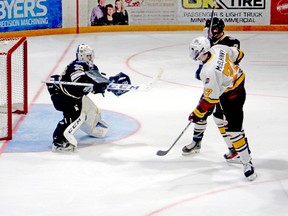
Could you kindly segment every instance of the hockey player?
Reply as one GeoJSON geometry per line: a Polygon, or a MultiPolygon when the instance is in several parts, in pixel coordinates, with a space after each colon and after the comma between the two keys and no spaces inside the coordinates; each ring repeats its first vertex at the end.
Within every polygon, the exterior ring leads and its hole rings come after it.
{"type": "Polygon", "coordinates": [[[248,146],[247,140],[242,132],[243,116],[243,107],[246,98],[246,94],[244,85],[245,79],[245,75],[239,66],[234,64],[234,62],[240,61],[244,54],[242,51],[234,47],[230,47],[221,45],[216,45],[210,48],[210,41],[205,37],[198,37],[193,39],[189,47],[190,49],[190,57],[194,60],[202,61],[203,65],[200,75],[200,77],[204,85],[203,95],[200,100],[199,103],[192,113],[188,117],[189,121],[196,123],[202,120],[205,116],[207,112],[220,102],[227,120],[226,131],[227,135],[230,139],[244,166],[244,175],[249,180],[254,180],[257,176],[252,163],[248,146]]]}
{"type": "MultiPolygon", "coordinates": [[[[226,123],[220,103],[218,103],[210,110],[207,113],[199,122],[195,123],[193,135],[193,139],[191,143],[183,147],[182,152],[183,155],[187,155],[193,153],[199,153],[201,146],[201,142],[203,138],[207,125],[207,117],[213,113],[213,118],[225,142],[228,147],[228,153],[224,154],[224,158],[225,158],[227,162],[231,162],[240,163],[239,157],[226,133],[225,126],[226,123]]],[[[223,20],[216,17],[214,17],[211,26],[211,19],[208,19],[205,24],[204,30],[204,34],[207,35],[210,41],[210,45],[213,46],[218,44],[225,45],[231,47],[235,47],[240,49],[240,41],[236,39],[226,35],[224,32],[225,24],[223,20]]],[[[195,74],[196,79],[200,80],[200,73],[203,65],[201,62],[195,74]]],[[[234,62],[237,64],[240,62],[234,62]]]]}
{"type": "MultiPolygon", "coordinates": [[[[95,137],[104,137],[106,134],[109,126],[101,117],[101,112],[88,95],[89,93],[98,94],[104,94],[108,84],[111,82],[115,82],[120,81],[120,83],[130,84],[130,79],[126,74],[122,73],[108,79],[100,74],[98,68],[94,63],[94,51],[90,46],[83,44],[78,46],[76,53],[76,59],[69,64],[61,75],[55,75],[51,76],[52,83],[46,84],[51,97],[51,99],[56,110],[63,112],[63,119],[58,124],[53,134],[53,138],[52,151],[74,151],[77,147],[77,141],[74,135],[77,130],[80,129],[89,135],[95,137]],[[70,82],[70,86],[66,84],[70,82]]],[[[115,89],[114,94],[118,96],[126,92],[122,91],[120,93],[115,89]]]]}

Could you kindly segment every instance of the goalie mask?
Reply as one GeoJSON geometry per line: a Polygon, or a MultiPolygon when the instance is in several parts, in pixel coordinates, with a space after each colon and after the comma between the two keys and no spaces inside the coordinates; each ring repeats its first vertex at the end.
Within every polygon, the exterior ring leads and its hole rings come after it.
{"type": "Polygon", "coordinates": [[[76,56],[77,60],[82,61],[84,61],[88,63],[90,67],[93,67],[94,63],[94,53],[93,49],[89,46],[84,44],[80,44],[82,45],[79,45],[76,52],[76,56]]]}
{"type": "Polygon", "coordinates": [[[210,48],[210,41],[205,37],[201,36],[194,39],[193,39],[189,46],[190,57],[194,60],[198,60],[199,55],[203,53],[206,53],[210,48]]]}

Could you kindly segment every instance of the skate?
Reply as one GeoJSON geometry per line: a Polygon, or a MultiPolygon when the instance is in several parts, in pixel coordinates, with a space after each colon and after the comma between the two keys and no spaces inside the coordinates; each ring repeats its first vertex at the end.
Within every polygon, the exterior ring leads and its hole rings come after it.
{"type": "Polygon", "coordinates": [[[240,159],[240,157],[236,151],[232,146],[230,149],[229,147],[229,152],[225,154],[224,155],[225,160],[226,158],[226,162],[231,163],[235,163],[240,164],[242,163],[240,159]]]}
{"type": "Polygon", "coordinates": [[[52,145],[52,151],[55,152],[74,152],[75,150],[75,146],[68,142],[56,143],[55,141],[52,145]]]}
{"type": "Polygon", "coordinates": [[[187,145],[182,148],[182,155],[196,154],[200,152],[201,146],[201,141],[195,142],[196,141],[191,141],[193,142],[187,145]]]}
{"type": "Polygon", "coordinates": [[[246,164],[243,164],[244,168],[243,166],[244,170],[244,174],[247,179],[247,180],[252,181],[257,177],[257,175],[254,169],[254,167],[251,161],[246,164]]]}

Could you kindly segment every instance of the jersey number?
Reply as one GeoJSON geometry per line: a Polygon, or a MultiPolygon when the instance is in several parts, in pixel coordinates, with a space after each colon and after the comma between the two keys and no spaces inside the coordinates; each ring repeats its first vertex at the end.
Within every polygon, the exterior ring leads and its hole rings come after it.
{"type": "Polygon", "coordinates": [[[237,64],[236,66],[229,57],[229,56],[227,53],[225,56],[225,63],[223,71],[224,75],[232,77],[234,81],[237,79],[237,76],[235,72],[238,71],[239,68],[237,64]]]}

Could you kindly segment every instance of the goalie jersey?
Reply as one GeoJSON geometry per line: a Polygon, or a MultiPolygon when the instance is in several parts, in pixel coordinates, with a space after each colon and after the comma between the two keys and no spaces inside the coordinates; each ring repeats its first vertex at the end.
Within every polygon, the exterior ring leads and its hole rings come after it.
{"type": "MultiPolygon", "coordinates": [[[[65,69],[63,73],[60,75],[59,80],[62,81],[70,82],[89,83],[93,83],[93,80],[88,76],[87,76],[86,72],[91,70],[91,69],[87,63],[83,61],[74,60],[74,61],[69,64],[65,69]]],[[[75,98],[79,98],[83,96],[84,95],[89,93],[89,89],[86,90],[84,89],[88,87],[79,86],[65,85],[60,85],[60,87],[63,93],[68,96],[75,98]]],[[[98,71],[98,67],[94,64],[92,70],[98,71]]]]}
{"type": "Polygon", "coordinates": [[[94,86],[89,85],[85,86],[74,85],[56,84],[47,84],[50,95],[52,95],[60,91],[63,94],[69,97],[76,99],[81,99],[85,95],[86,95],[90,92],[94,94],[100,93],[104,93],[108,84],[111,82],[99,73],[97,65],[95,65],[91,68],[86,62],[82,61],[75,60],[69,64],[61,75],[55,75],[51,76],[51,81],[57,81],[81,83],[86,83],[91,84],[94,86]]]}

